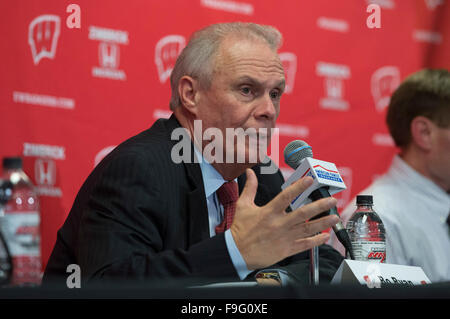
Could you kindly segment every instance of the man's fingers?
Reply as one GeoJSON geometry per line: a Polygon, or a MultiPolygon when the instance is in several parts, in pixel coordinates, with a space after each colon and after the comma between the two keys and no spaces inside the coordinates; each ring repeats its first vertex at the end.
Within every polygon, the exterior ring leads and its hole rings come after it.
{"type": "Polygon", "coordinates": [[[330,236],[328,233],[322,233],[311,237],[295,240],[293,245],[291,245],[292,248],[291,255],[308,250],[316,246],[319,246],[325,243],[329,240],[330,236]]]}
{"type": "Polygon", "coordinates": [[[304,222],[323,212],[324,212],[336,206],[337,202],[336,198],[328,197],[329,198],[324,198],[303,206],[297,209],[290,213],[286,217],[286,223],[292,225],[296,225],[304,222]]]}
{"type": "Polygon", "coordinates": [[[290,234],[291,238],[295,239],[308,237],[314,235],[334,226],[340,219],[335,215],[329,215],[331,216],[326,216],[316,220],[296,225],[290,229],[290,234]]]}
{"type": "Polygon", "coordinates": [[[254,200],[256,195],[258,183],[257,178],[253,170],[251,169],[246,169],[246,182],[240,197],[240,199],[242,199],[249,203],[254,203],[254,200]]]}
{"type": "Polygon", "coordinates": [[[285,189],[281,192],[270,202],[266,205],[272,210],[279,210],[284,211],[298,195],[305,191],[308,187],[312,185],[313,181],[312,177],[307,176],[300,179],[285,189]]]}

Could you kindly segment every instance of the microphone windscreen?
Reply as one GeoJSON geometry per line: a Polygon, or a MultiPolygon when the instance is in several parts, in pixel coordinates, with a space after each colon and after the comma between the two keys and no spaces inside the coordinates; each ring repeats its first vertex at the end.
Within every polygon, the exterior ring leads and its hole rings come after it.
{"type": "Polygon", "coordinates": [[[287,145],[284,150],[284,157],[286,164],[295,170],[300,164],[303,159],[307,157],[313,157],[312,149],[307,143],[301,140],[294,140],[287,145]]]}

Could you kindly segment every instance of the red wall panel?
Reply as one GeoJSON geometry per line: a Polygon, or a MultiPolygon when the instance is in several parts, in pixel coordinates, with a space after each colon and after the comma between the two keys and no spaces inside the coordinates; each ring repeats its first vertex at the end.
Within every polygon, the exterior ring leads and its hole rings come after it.
{"type": "MultiPolygon", "coordinates": [[[[180,48],[193,31],[212,23],[234,21],[249,21],[276,26],[283,33],[284,42],[281,48],[289,89],[282,99],[282,110],[278,121],[280,130],[280,151],[293,139],[304,139],[312,146],[316,158],[336,162],[349,189],[339,195],[339,208],[386,169],[395,150],[384,123],[385,109],[389,96],[401,80],[411,73],[423,67],[450,67],[450,4],[444,0],[312,1],[284,0],[177,0],[157,1],[79,0],[71,1],[51,0],[1,1],[2,21],[0,91],[0,156],[20,155],[24,158],[25,170],[40,191],[42,218],[42,250],[44,266],[56,239],[56,232],[65,220],[78,190],[98,159],[123,140],[149,127],[157,117],[169,115],[170,84],[161,74],[173,65],[180,48]],[[71,29],[66,26],[67,7],[72,2],[81,7],[81,29],[71,29]],[[371,3],[379,3],[381,8],[381,28],[368,29],[366,7],[371,3]],[[33,56],[33,45],[38,53],[44,49],[50,52],[47,57],[33,56]],[[182,41],[170,43],[174,38],[182,41]]],[[[286,174],[290,172],[280,158],[280,164],[286,174]]]]}

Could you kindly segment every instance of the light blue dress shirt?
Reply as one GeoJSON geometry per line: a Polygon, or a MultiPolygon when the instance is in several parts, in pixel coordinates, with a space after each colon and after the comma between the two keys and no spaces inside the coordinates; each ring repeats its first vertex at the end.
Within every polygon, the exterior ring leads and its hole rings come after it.
{"type": "MultiPolygon", "coordinates": [[[[217,197],[216,191],[226,182],[220,174],[210,163],[205,160],[200,152],[194,147],[195,153],[201,169],[205,191],[208,212],[210,236],[212,237],[216,235],[215,231],[215,227],[221,223],[223,219],[224,210],[217,197]]],[[[236,245],[230,229],[229,229],[224,232],[227,249],[233,264],[241,280],[244,280],[251,271],[248,269],[244,260],[236,245]]]]}

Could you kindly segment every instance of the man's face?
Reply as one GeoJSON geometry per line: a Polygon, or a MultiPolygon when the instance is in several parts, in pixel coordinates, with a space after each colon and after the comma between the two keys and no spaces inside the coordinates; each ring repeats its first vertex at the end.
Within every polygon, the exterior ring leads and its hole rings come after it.
{"type": "MultiPolygon", "coordinates": [[[[205,90],[201,90],[199,94],[199,108],[198,119],[202,120],[203,130],[213,127],[221,130],[224,138],[224,162],[227,154],[234,153],[234,160],[237,160],[237,150],[243,149],[245,153],[239,152],[240,156],[245,156],[245,161],[248,161],[250,150],[255,153],[255,140],[251,142],[246,138],[245,147],[235,138],[233,142],[226,145],[225,139],[227,128],[235,129],[240,128],[249,132],[253,130],[258,133],[263,131],[267,132],[267,136],[260,135],[249,138],[267,138],[270,143],[270,135],[280,111],[280,100],[285,85],[284,70],[277,54],[261,41],[238,40],[234,38],[226,38],[219,49],[219,53],[215,61],[215,65],[210,88],[205,90]]],[[[203,142],[204,148],[208,142],[203,142]]]]}
{"type": "Polygon", "coordinates": [[[430,155],[429,168],[430,171],[433,176],[435,181],[448,192],[450,192],[450,128],[442,128],[436,126],[434,130],[432,141],[432,146],[430,155]]]}

